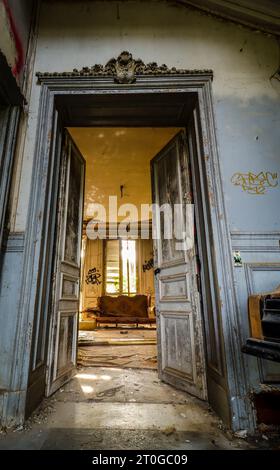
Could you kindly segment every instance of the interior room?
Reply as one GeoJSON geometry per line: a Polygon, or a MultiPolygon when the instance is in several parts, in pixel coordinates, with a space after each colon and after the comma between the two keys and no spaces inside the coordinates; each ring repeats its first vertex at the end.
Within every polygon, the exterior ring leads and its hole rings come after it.
{"type": "Polygon", "coordinates": [[[152,227],[152,211],[143,210],[143,205],[149,206],[152,202],[150,162],[171,139],[179,132],[181,128],[139,128],[92,127],[88,128],[68,128],[70,135],[85,161],[85,180],[81,267],[78,355],[79,366],[128,368],[135,369],[157,369],[157,344],[152,227]],[[112,200],[116,202],[118,214],[112,214],[112,200]],[[141,226],[146,234],[141,236],[141,226]],[[131,220],[126,223],[128,212],[131,220]]]}

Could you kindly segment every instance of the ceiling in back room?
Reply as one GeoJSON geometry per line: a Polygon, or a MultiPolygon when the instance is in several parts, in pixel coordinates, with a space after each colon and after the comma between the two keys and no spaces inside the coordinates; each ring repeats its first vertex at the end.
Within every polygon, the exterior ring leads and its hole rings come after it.
{"type": "MultiPolygon", "coordinates": [[[[150,161],[181,129],[174,127],[170,128],[102,128],[98,127],[84,128],[73,127],[68,130],[78,148],[86,161],[85,202],[84,218],[89,219],[94,216],[92,204],[97,203],[103,204],[108,215],[109,196],[118,196],[118,206],[128,203],[136,205],[140,217],[140,204],[151,204],[151,188],[150,161]]],[[[118,217],[119,222],[124,217],[118,217]]]]}

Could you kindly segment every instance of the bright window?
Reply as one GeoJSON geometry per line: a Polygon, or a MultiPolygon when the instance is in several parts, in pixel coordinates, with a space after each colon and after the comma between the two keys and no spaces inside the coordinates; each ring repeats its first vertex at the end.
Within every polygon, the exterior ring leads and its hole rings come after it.
{"type": "Polygon", "coordinates": [[[106,281],[105,286],[105,293],[111,295],[116,295],[120,294],[129,295],[137,294],[137,271],[136,248],[136,240],[107,240],[105,243],[105,277],[106,281]]]}

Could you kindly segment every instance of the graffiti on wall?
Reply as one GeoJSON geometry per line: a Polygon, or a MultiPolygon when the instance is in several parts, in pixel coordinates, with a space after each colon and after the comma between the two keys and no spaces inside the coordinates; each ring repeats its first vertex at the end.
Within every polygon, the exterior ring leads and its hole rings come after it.
{"type": "Polygon", "coordinates": [[[89,284],[96,285],[100,285],[101,283],[101,279],[100,281],[101,275],[99,271],[100,270],[95,267],[91,269],[90,268],[86,276],[86,283],[89,284]]]}
{"type": "Polygon", "coordinates": [[[249,194],[262,195],[266,193],[268,189],[275,188],[278,184],[278,174],[274,173],[261,171],[261,172],[257,174],[252,172],[244,173],[237,172],[232,176],[231,181],[235,186],[240,186],[243,191],[249,194]]]}
{"type": "Polygon", "coordinates": [[[3,0],[3,4],[6,11],[7,18],[9,26],[11,36],[13,40],[16,51],[16,55],[15,62],[12,69],[12,72],[15,77],[18,77],[23,68],[24,64],[24,52],[23,47],[18,28],[16,24],[16,19],[14,16],[12,7],[9,4],[9,0],[3,0]]]}
{"type": "Polygon", "coordinates": [[[144,265],[143,263],[142,268],[144,273],[149,270],[153,268],[154,264],[153,262],[153,258],[150,258],[147,262],[145,259],[144,265]]]}

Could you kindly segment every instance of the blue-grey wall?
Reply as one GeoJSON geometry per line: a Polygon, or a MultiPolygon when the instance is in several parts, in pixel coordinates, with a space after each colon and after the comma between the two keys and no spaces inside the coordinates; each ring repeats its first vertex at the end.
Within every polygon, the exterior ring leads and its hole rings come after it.
{"type": "MultiPolygon", "coordinates": [[[[240,251],[243,263],[241,267],[233,267],[235,279],[235,289],[241,333],[245,341],[248,334],[247,298],[249,293],[273,289],[280,283],[280,255],[279,251],[280,225],[278,212],[280,187],[279,128],[279,82],[272,77],[279,65],[279,47],[276,39],[240,27],[167,2],[111,2],[53,2],[42,5],[27,128],[21,140],[18,172],[20,176],[12,207],[13,232],[24,232],[26,228],[33,164],[36,157],[35,146],[41,88],[36,82],[35,71],[63,72],[99,63],[104,64],[124,50],[128,50],[147,63],[155,61],[179,68],[194,69],[213,69],[213,94],[217,136],[227,220],[231,235],[232,250],[240,251]],[[232,178],[237,172],[244,176],[249,172],[256,174],[260,172],[276,174],[275,187],[265,187],[264,194],[250,194],[245,187],[233,185],[232,178]]],[[[8,358],[15,336],[23,333],[16,330],[17,297],[20,287],[21,253],[6,253],[0,296],[1,327],[0,332],[0,356],[8,358]]],[[[259,390],[262,382],[280,383],[280,366],[247,357],[246,362],[250,386],[259,390]]],[[[1,384],[8,385],[8,367],[3,363],[5,374],[1,384]]]]}
{"type": "Polygon", "coordinates": [[[279,209],[280,193],[280,156],[279,151],[280,137],[280,110],[279,101],[260,96],[259,98],[250,99],[245,103],[237,98],[230,97],[217,105],[215,109],[218,126],[218,139],[220,150],[220,158],[225,196],[225,201],[230,229],[235,232],[242,231],[256,232],[261,231],[280,231],[280,213],[279,209]],[[263,172],[277,173],[277,178],[272,181],[273,186],[268,186],[262,194],[249,193],[240,186],[234,185],[231,180],[236,173],[246,174],[250,171],[255,174],[263,172]]]}

